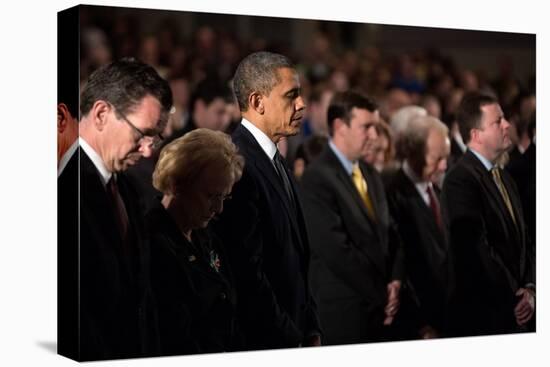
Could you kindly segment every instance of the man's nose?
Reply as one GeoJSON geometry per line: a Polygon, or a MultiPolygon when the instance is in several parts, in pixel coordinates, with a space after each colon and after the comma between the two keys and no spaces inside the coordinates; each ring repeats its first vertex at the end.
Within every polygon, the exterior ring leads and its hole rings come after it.
{"type": "Polygon", "coordinates": [[[303,97],[302,96],[298,96],[296,103],[296,110],[299,111],[305,109],[306,105],[303,97]]]}
{"type": "Polygon", "coordinates": [[[511,126],[510,122],[507,119],[503,118],[501,123],[501,127],[504,129],[508,130],[511,126]]]}
{"type": "Polygon", "coordinates": [[[141,153],[143,157],[147,158],[152,156],[153,151],[153,147],[151,142],[147,141],[141,141],[139,150],[141,153]]]}

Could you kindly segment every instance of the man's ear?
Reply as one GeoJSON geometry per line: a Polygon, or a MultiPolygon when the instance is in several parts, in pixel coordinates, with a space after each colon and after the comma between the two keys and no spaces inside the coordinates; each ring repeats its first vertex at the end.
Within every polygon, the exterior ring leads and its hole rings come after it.
{"type": "Polygon", "coordinates": [[[93,105],[89,113],[94,126],[100,131],[103,130],[108,121],[108,114],[113,107],[107,102],[102,100],[97,100],[93,105]]]}
{"type": "Polygon", "coordinates": [[[254,92],[250,94],[248,101],[249,101],[249,105],[258,113],[262,115],[264,114],[265,110],[263,99],[263,95],[260,94],[260,93],[254,92]]]}
{"type": "Polygon", "coordinates": [[[334,135],[336,135],[340,133],[346,124],[344,120],[341,118],[335,118],[333,122],[333,129],[334,135]]]}
{"type": "Polygon", "coordinates": [[[471,129],[469,133],[470,135],[470,141],[473,141],[477,143],[479,138],[479,132],[481,132],[477,129],[471,129]]]}
{"type": "Polygon", "coordinates": [[[59,134],[62,134],[65,130],[68,124],[69,112],[67,107],[64,103],[60,103],[57,107],[57,129],[59,134]]]}

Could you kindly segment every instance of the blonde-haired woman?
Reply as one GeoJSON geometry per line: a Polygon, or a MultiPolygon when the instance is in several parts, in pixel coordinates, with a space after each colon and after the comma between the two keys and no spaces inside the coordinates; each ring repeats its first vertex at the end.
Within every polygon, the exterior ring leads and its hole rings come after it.
{"type": "Polygon", "coordinates": [[[234,183],[240,179],[245,161],[227,134],[206,129],[197,129],[172,142],[162,150],[153,175],[153,186],[163,194],[149,211],[146,218],[151,239],[151,272],[152,284],[158,308],[159,333],[162,355],[231,351],[240,347],[240,340],[235,318],[236,297],[229,265],[225,258],[222,243],[209,231],[208,223],[223,210],[223,202],[229,198],[234,183]]]}

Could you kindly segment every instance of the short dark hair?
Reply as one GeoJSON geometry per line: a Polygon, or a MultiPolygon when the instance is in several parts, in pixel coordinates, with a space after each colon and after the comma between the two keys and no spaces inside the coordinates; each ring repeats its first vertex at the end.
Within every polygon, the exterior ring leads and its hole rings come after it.
{"type": "Polygon", "coordinates": [[[140,103],[142,99],[148,95],[152,96],[160,102],[162,109],[162,118],[167,119],[172,106],[172,93],[168,82],[161,77],[159,75],[154,68],[134,58],[124,58],[97,69],[91,74],[81,94],[80,109],[82,116],[86,116],[91,109],[94,103],[98,100],[103,100],[113,105],[118,113],[123,114],[128,114],[140,103]]]}
{"type": "Polygon", "coordinates": [[[365,109],[371,112],[378,110],[378,104],[372,99],[356,91],[348,91],[344,92],[336,93],[331,100],[329,107],[328,106],[327,118],[330,136],[332,136],[334,132],[334,120],[338,118],[343,119],[346,124],[349,125],[351,118],[351,112],[353,108],[365,109]]]}
{"type": "Polygon", "coordinates": [[[268,95],[276,84],[280,82],[280,77],[277,71],[282,68],[289,68],[294,69],[292,62],[285,56],[279,54],[262,51],[253,53],[244,58],[238,66],[234,76],[233,83],[234,92],[241,112],[247,111],[249,106],[248,99],[249,95],[254,92],[259,92],[264,95],[268,95]]]}
{"type": "Polygon", "coordinates": [[[201,100],[207,105],[208,105],[218,98],[222,99],[227,103],[233,102],[233,98],[231,90],[229,86],[223,83],[220,79],[212,77],[207,77],[197,84],[192,93],[189,104],[189,111],[193,112],[194,110],[195,103],[197,100],[201,100]]]}
{"type": "Polygon", "coordinates": [[[475,128],[479,128],[481,124],[481,118],[482,114],[481,107],[487,105],[498,103],[498,100],[494,97],[490,95],[477,92],[473,92],[465,95],[462,100],[457,110],[456,117],[461,135],[466,145],[470,140],[470,131],[475,128]]]}
{"type": "Polygon", "coordinates": [[[298,147],[296,152],[295,159],[303,159],[306,165],[312,162],[322,151],[328,141],[327,137],[318,135],[312,135],[302,142],[298,147]]]}

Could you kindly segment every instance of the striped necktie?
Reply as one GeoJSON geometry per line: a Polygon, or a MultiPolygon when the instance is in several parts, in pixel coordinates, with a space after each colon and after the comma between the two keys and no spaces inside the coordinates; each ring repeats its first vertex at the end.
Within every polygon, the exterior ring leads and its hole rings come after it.
{"type": "Polygon", "coordinates": [[[517,225],[515,217],[510,198],[501,178],[500,169],[496,166],[491,169],[492,176],[499,190],[507,208],[512,218],[513,222],[517,225]]]}

